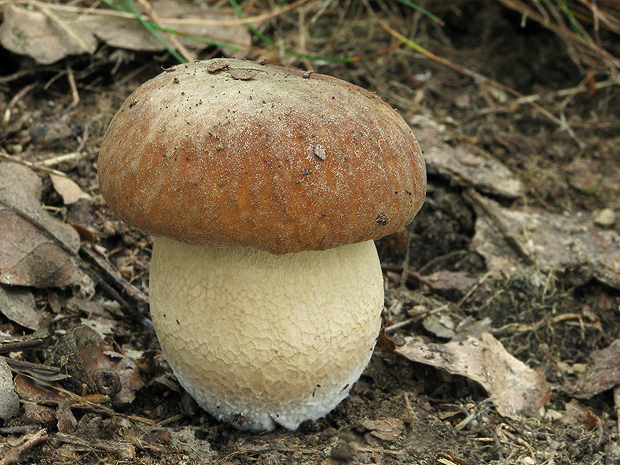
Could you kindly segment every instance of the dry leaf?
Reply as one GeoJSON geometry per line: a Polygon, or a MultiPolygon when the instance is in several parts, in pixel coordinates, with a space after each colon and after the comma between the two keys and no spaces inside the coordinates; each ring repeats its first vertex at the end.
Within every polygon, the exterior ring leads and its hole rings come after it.
{"type": "Polygon", "coordinates": [[[449,298],[457,299],[463,296],[468,291],[478,282],[479,278],[473,277],[464,272],[458,271],[441,270],[426,276],[424,276],[424,283],[436,292],[449,298]]]}
{"type": "MultiPolygon", "coordinates": [[[[0,27],[0,44],[12,52],[29,56],[43,64],[51,64],[67,56],[95,52],[99,39],[110,46],[139,51],[162,51],[166,49],[136,18],[107,15],[101,10],[85,9],[79,13],[71,13],[55,8],[51,5],[38,4],[38,10],[7,4],[1,10],[5,18],[0,27]]],[[[154,12],[158,15],[164,27],[178,30],[183,33],[176,36],[185,47],[195,50],[203,50],[211,45],[185,37],[189,35],[202,37],[216,42],[233,43],[243,49],[248,48],[251,44],[251,36],[246,26],[239,24],[230,26],[213,24],[213,20],[222,21],[228,19],[233,20],[238,18],[229,10],[218,9],[211,11],[198,4],[163,0],[150,2],[154,12]]],[[[224,53],[231,50],[223,49],[224,53]]]]}
{"type": "Polygon", "coordinates": [[[489,394],[500,414],[513,419],[521,419],[525,417],[538,417],[540,407],[549,402],[550,390],[543,374],[530,368],[507,352],[500,342],[488,333],[483,333],[480,339],[469,337],[465,340],[441,344],[425,343],[417,341],[412,341],[397,349],[397,353],[413,361],[445,369],[451,373],[467,377],[480,383],[489,394]]]}
{"type": "Polygon", "coordinates": [[[455,147],[443,141],[441,135],[445,131],[445,127],[425,117],[419,116],[409,121],[415,128],[416,136],[421,146],[426,147],[424,154],[429,174],[438,175],[449,179],[452,183],[465,187],[473,187],[481,192],[510,199],[515,199],[523,196],[523,186],[520,180],[504,165],[490,155],[475,153],[463,145],[455,147]]]}
{"type": "MultiPolygon", "coordinates": [[[[210,46],[182,36],[189,35],[203,37],[214,41],[232,43],[244,48],[251,46],[251,36],[245,25],[234,25],[228,26],[208,24],[209,20],[234,20],[239,18],[231,11],[222,9],[213,10],[205,9],[203,5],[167,0],[157,0],[149,2],[164,27],[184,32],[178,38],[183,45],[194,50],[201,50],[210,46]]],[[[84,15],[81,19],[81,24],[87,24],[96,36],[110,46],[139,51],[163,51],[164,47],[142,25],[132,18],[106,18],[106,27],[101,29],[101,18],[96,15],[84,15]]]]}
{"type": "Polygon", "coordinates": [[[443,314],[432,314],[425,318],[422,323],[424,329],[438,337],[446,339],[452,339],[456,334],[455,329],[456,325],[449,315],[443,314]]]}
{"type": "Polygon", "coordinates": [[[71,401],[67,398],[59,403],[56,411],[57,423],[58,432],[66,434],[71,434],[75,432],[77,428],[78,423],[71,409],[71,401]]]}
{"type": "Polygon", "coordinates": [[[570,395],[582,399],[589,399],[598,394],[611,389],[620,384],[620,340],[616,340],[603,350],[592,352],[585,374],[581,376],[571,385],[565,388],[566,392],[570,395]]]}
{"type": "Polygon", "coordinates": [[[93,34],[79,28],[75,21],[69,21],[53,13],[47,7],[43,12],[24,8],[20,6],[8,4],[2,8],[4,19],[0,27],[0,43],[7,49],[15,53],[29,56],[42,64],[51,64],[67,56],[85,53],[93,54],[97,46],[97,41],[93,34]]]}
{"type": "Polygon", "coordinates": [[[620,234],[616,231],[601,228],[595,225],[590,214],[579,212],[563,215],[535,209],[526,211],[510,210],[502,207],[490,199],[481,198],[476,202],[477,218],[472,245],[477,252],[484,256],[489,268],[505,274],[521,270],[524,258],[546,273],[553,272],[570,272],[573,279],[578,282],[586,282],[593,278],[615,288],[620,288],[620,234]]]}
{"type": "Polygon", "coordinates": [[[34,296],[30,290],[23,288],[13,288],[0,285],[0,312],[10,320],[26,328],[33,330],[40,329],[40,324],[42,317],[37,311],[34,296]]]}
{"type": "Polygon", "coordinates": [[[49,405],[59,405],[67,396],[65,395],[47,388],[33,379],[19,373],[15,378],[15,390],[21,399],[35,403],[49,405]]]}
{"type": "Polygon", "coordinates": [[[366,419],[362,421],[361,426],[369,430],[373,436],[386,441],[394,441],[398,439],[405,429],[405,424],[401,419],[395,418],[382,418],[384,419],[376,420],[366,419]]]}
{"type": "Polygon", "coordinates": [[[80,245],[78,233],[71,227],[52,217],[44,210],[39,201],[42,187],[40,179],[29,169],[16,163],[0,162],[0,284],[31,286],[40,288],[65,286],[74,282],[81,276],[75,258],[80,245]]]}
{"type": "Polygon", "coordinates": [[[15,391],[12,374],[10,369],[6,361],[3,357],[0,357],[0,418],[5,421],[15,416],[19,413],[19,399],[15,391]]]}
{"type": "Polygon", "coordinates": [[[78,184],[68,177],[54,174],[50,174],[51,181],[56,192],[62,197],[64,205],[69,205],[77,202],[78,200],[91,198],[90,196],[82,190],[78,184]]]}
{"type": "Polygon", "coordinates": [[[588,430],[591,431],[595,429],[599,426],[600,420],[593,412],[591,408],[584,406],[575,399],[573,399],[567,403],[565,411],[559,419],[564,424],[573,426],[584,427],[588,430]]]}

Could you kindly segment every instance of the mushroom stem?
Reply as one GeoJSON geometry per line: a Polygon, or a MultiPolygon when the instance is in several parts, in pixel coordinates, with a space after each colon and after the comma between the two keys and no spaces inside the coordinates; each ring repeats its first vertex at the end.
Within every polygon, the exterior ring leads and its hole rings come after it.
{"type": "Polygon", "coordinates": [[[162,349],[179,381],[204,409],[217,418],[248,430],[272,430],[277,423],[294,430],[303,421],[321,418],[343,400],[368,363],[380,328],[380,316],[383,306],[383,282],[380,264],[373,240],[326,250],[276,255],[250,248],[210,248],[186,244],[164,237],[156,237],[151,266],[151,313],[162,349]]]}

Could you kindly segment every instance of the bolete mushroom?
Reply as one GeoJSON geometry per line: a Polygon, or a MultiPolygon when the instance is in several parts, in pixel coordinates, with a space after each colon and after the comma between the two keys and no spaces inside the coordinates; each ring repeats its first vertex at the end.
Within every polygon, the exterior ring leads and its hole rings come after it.
{"type": "Polygon", "coordinates": [[[368,363],[378,334],[383,303],[383,279],[374,240],[395,232],[410,222],[422,205],[426,184],[425,167],[417,141],[405,121],[377,95],[333,77],[234,59],[218,59],[175,66],[140,86],[126,101],[112,120],[102,144],[98,165],[101,190],[110,208],[129,224],[155,236],[150,277],[151,314],[162,349],[179,382],[209,413],[242,429],[271,430],[277,423],[293,430],[304,420],[321,418],[343,400],[368,363]]]}

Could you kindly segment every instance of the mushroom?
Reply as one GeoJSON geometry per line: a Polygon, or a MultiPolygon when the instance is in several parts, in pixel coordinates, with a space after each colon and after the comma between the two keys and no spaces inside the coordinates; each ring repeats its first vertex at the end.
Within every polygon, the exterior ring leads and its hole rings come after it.
{"type": "Polygon", "coordinates": [[[426,184],[425,166],[415,137],[399,114],[373,93],[333,77],[234,59],[216,59],[175,66],[143,84],[126,100],[110,124],[102,143],[98,165],[101,192],[110,208],[126,222],[154,236],[150,280],[151,314],[161,348],[178,380],[208,413],[241,429],[270,430],[278,424],[293,430],[302,422],[326,416],[346,396],[369,362],[379,331],[383,300],[383,277],[374,241],[409,224],[422,205],[426,184]]]}

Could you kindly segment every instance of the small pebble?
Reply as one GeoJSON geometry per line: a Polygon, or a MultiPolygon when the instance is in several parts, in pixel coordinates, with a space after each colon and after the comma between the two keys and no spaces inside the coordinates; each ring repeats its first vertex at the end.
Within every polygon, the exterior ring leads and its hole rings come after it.
{"type": "Polygon", "coordinates": [[[576,363],[572,365],[573,371],[573,373],[577,375],[584,374],[587,370],[587,365],[582,363],[576,363]]]}
{"type": "Polygon", "coordinates": [[[606,208],[601,210],[594,215],[594,223],[599,226],[604,227],[609,227],[613,226],[616,220],[615,213],[611,208],[606,208]]]}

